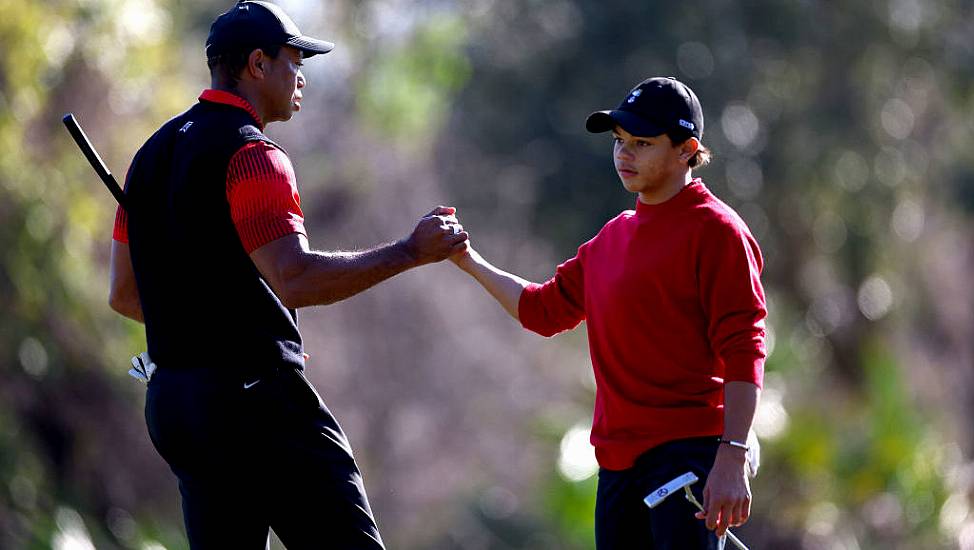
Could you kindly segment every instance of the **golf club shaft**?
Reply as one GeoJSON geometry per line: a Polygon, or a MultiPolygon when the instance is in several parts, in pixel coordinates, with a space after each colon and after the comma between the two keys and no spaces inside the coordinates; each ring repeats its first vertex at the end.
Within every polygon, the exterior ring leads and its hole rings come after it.
{"type": "Polygon", "coordinates": [[[100,178],[122,208],[126,208],[126,202],[124,192],[96,151],[88,138],[72,113],[68,113],[62,119],[70,134],[100,178]]]}

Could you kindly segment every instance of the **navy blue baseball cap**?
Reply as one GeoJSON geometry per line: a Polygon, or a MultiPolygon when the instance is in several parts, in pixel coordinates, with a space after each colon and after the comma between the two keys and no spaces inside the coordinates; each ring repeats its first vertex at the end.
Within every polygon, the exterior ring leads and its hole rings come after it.
{"type": "Polygon", "coordinates": [[[654,77],[645,80],[632,89],[627,96],[616,109],[593,112],[586,120],[586,128],[589,132],[596,133],[611,131],[618,125],[634,136],[652,137],[667,133],[702,139],[704,125],[702,108],[696,95],[689,87],[672,77],[654,77]]]}
{"type": "Polygon", "coordinates": [[[333,43],[303,35],[288,15],[278,6],[268,2],[253,0],[247,0],[238,3],[228,11],[222,14],[212,23],[206,43],[206,57],[211,58],[225,54],[239,52],[248,48],[275,45],[285,45],[293,47],[301,51],[304,57],[326,53],[335,48],[333,43]]]}

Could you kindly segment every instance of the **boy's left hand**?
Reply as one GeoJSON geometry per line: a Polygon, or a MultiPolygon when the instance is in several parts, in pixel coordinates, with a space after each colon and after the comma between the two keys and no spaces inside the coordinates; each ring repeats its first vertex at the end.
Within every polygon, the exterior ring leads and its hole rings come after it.
{"type": "Polygon", "coordinates": [[[742,449],[726,445],[720,445],[715,461],[707,480],[703,494],[703,504],[705,512],[697,512],[696,517],[705,520],[707,528],[715,531],[718,536],[723,536],[729,527],[735,527],[747,522],[750,513],[751,493],[746,468],[746,452],[742,449]]]}

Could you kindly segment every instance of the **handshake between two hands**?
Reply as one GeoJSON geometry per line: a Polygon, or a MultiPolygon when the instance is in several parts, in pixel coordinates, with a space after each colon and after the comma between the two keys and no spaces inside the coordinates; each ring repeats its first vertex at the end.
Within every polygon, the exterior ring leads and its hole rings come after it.
{"type": "Polygon", "coordinates": [[[421,218],[412,233],[403,242],[410,255],[416,260],[419,265],[441,261],[449,258],[462,267],[461,262],[470,257],[471,249],[469,243],[469,235],[463,228],[456,216],[456,211],[455,207],[438,206],[425,216],[421,218]]]}

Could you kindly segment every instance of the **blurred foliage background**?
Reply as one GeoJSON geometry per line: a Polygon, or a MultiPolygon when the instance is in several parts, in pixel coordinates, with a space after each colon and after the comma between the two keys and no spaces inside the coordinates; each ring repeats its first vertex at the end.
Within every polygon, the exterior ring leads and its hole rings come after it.
{"type": "MultiPolygon", "coordinates": [[[[362,247],[402,237],[435,204],[455,204],[478,249],[501,267],[541,281],[609,218],[634,203],[613,174],[608,137],[585,134],[583,120],[591,110],[614,107],[633,84],[651,75],[675,75],[693,86],[705,107],[707,143],[717,160],[697,174],[747,220],[765,252],[771,352],[756,429],[764,444],[764,468],[754,483],[754,516],[738,533],[755,549],[973,548],[974,288],[974,6],[954,0],[767,1],[667,3],[565,0],[281,0],[304,32],[338,42],[335,52],[308,60],[304,109],[292,122],[268,128],[294,157],[312,244],[325,249],[362,247]]],[[[185,549],[174,479],[147,439],[142,416],[144,389],[125,374],[129,357],[145,347],[141,326],[116,317],[107,307],[107,264],[114,204],[60,125],[62,114],[74,111],[110,167],[122,175],[135,151],[158,125],[190,105],[209,82],[201,49],[210,21],[232,3],[224,0],[0,0],[0,401],[0,549],[185,549]]],[[[473,282],[445,263],[406,273],[346,302],[303,314],[311,377],[350,435],[389,548],[444,549],[591,549],[595,470],[587,437],[594,390],[583,330],[546,340],[520,330],[473,282]]]]}

